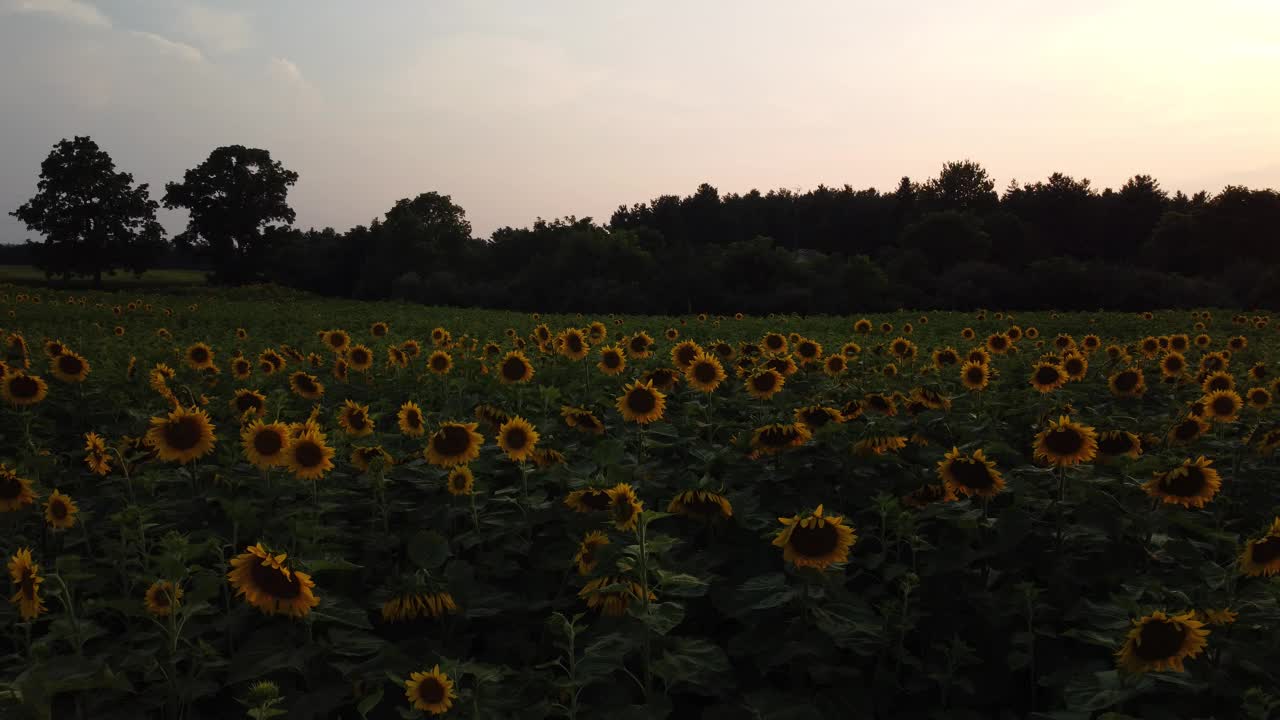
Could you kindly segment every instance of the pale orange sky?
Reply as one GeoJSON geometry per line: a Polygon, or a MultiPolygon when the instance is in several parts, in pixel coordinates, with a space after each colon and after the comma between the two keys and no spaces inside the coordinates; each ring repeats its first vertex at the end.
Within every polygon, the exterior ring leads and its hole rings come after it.
{"type": "MultiPolygon", "coordinates": [[[[40,161],[59,138],[89,133],[126,169],[157,191],[222,143],[264,146],[302,177],[291,196],[301,227],[366,223],[400,199],[433,189],[450,195],[466,209],[477,233],[568,214],[606,219],[615,207],[667,193],[687,194],[704,180],[727,192],[849,184],[890,189],[902,175],[927,179],[947,160],[969,158],[985,164],[1001,189],[1009,180],[1036,181],[1057,170],[1113,188],[1135,173],[1153,174],[1169,189],[1216,191],[1228,183],[1280,188],[1280,3],[1273,0],[1013,2],[760,2],[484,2],[261,0],[0,0],[0,208],[6,214],[34,192],[40,161]]],[[[28,237],[16,220],[0,219],[0,242],[28,237]]],[[[169,215],[170,230],[181,229],[181,217],[169,215]]]]}

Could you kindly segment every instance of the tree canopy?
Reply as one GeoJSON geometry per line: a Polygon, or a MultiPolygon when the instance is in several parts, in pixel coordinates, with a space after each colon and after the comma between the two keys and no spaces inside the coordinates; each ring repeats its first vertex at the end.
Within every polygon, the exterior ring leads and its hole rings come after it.
{"type": "Polygon", "coordinates": [[[164,230],[156,219],[157,202],[151,200],[147,184],[134,185],[132,174],[116,171],[113,159],[89,137],[76,136],[71,140],[60,140],[42,163],[37,193],[11,214],[33,231],[45,235],[43,242],[27,241],[32,263],[50,277],[91,276],[100,287],[103,274],[123,269],[139,274],[152,265],[164,248],[164,230]]]}

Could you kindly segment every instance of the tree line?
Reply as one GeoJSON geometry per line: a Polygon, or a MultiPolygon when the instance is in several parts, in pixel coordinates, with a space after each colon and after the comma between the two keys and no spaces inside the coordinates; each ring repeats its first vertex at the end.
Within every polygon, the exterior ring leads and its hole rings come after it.
{"type": "Polygon", "coordinates": [[[1135,175],[1116,191],[1059,173],[1033,183],[1010,182],[1001,193],[983,166],[969,160],[945,163],[936,177],[918,181],[904,177],[892,191],[820,186],[808,192],[779,190],[724,194],[704,183],[688,196],[668,195],[617,209],[605,224],[589,218],[538,219],[526,228],[501,227],[486,239],[474,237],[464,209],[435,191],[397,201],[382,217],[347,230],[296,228],[287,193],[299,178],[263,149],[222,146],[180,180],[167,183],[161,204],[189,212],[186,230],[169,240],[154,216],[160,205],[87,136],[59,142],[42,165],[37,195],[11,213],[44,238],[25,245],[33,264],[51,277],[94,277],[118,271],[140,273],[176,255],[199,262],[213,284],[271,282],[334,296],[547,311],[681,313],[689,311],[843,313],[910,307],[964,309],[981,307],[1084,309],[1207,306],[1280,307],[1280,192],[1230,186],[1215,194],[1167,193],[1152,176],[1135,175]]]}

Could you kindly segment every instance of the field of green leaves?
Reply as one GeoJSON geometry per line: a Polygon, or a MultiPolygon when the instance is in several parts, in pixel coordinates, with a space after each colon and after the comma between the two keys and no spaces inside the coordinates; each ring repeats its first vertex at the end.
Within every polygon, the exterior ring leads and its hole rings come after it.
{"type": "Polygon", "coordinates": [[[325,300],[266,287],[151,294],[141,288],[108,293],[0,285],[0,522],[10,587],[0,612],[0,716],[42,718],[770,718],[1268,719],[1280,715],[1280,414],[1280,322],[1231,310],[1077,314],[905,312],[864,317],[667,317],[546,315],[325,300]]]}

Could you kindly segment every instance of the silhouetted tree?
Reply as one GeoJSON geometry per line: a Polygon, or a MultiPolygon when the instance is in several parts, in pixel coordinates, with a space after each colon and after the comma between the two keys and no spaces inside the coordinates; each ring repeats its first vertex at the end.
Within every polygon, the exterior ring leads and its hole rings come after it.
{"type": "Polygon", "coordinates": [[[27,241],[34,265],[49,277],[93,276],[95,287],[101,287],[103,274],[124,268],[138,275],[153,265],[165,249],[164,231],[156,220],[157,203],[150,199],[147,183],[135,186],[131,174],[116,171],[112,157],[88,137],[77,136],[72,140],[61,140],[42,163],[37,194],[10,214],[26,224],[28,229],[45,235],[44,242],[27,241]]]}
{"type": "Polygon", "coordinates": [[[270,230],[278,224],[288,226],[295,220],[295,213],[288,203],[288,190],[298,181],[298,174],[286,169],[265,150],[236,145],[216,148],[203,163],[185,173],[183,181],[167,183],[164,204],[169,209],[184,208],[190,213],[187,229],[174,239],[178,244],[195,248],[199,254],[208,258],[213,267],[212,281],[225,284],[239,284],[265,276],[267,261],[284,235],[270,230]]]}

